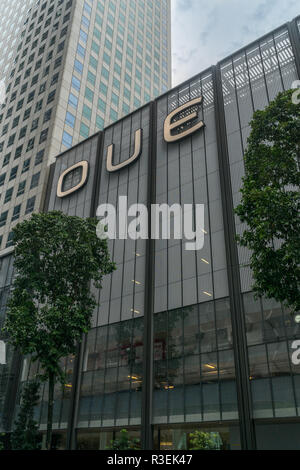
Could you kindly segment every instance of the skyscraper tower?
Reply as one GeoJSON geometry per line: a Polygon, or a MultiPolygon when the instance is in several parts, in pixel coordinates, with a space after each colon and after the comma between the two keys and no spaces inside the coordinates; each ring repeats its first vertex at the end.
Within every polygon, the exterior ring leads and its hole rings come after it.
{"type": "Polygon", "coordinates": [[[60,153],[149,101],[168,89],[171,84],[170,25],[170,0],[19,0],[3,0],[0,21],[0,80],[5,83],[6,98],[0,110],[0,250],[12,250],[12,228],[21,220],[42,209],[49,165],[60,153]]]}

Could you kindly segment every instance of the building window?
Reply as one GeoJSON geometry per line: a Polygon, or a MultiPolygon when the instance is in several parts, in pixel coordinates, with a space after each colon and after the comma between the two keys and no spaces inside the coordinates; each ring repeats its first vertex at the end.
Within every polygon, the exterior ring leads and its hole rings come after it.
{"type": "Polygon", "coordinates": [[[32,189],[38,186],[40,174],[40,172],[37,173],[32,176],[31,182],[30,189],[32,189]]]}
{"type": "Polygon", "coordinates": [[[40,135],[40,137],[39,144],[40,144],[47,140],[48,134],[48,128],[44,130],[43,130],[40,135]]]}
{"type": "Polygon", "coordinates": [[[69,95],[69,101],[68,101],[70,105],[76,109],[77,109],[78,102],[78,98],[74,95],[71,92],[69,95]]]}
{"type": "Polygon", "coordinates": [[[75,122],[75,116],[69,112],[67,112],[66,115],[65,123],[69,126],[73,128],[74,128],[75,122]]]}
{"type": "Polygon", "coordinates": [[[13,232],[11,231],[8,236],[7,240],[6,247],[7,248],[13,245],[13,232]]]}
{"type": "Polygon", "coordinates": [[[16,166],[12,168],[10,174],[9,181],[10,181],[16,178],[17,173],[18,169],[18,166],[16,166]]]}
{"type": "Polygon", "coordinates": [[[83,123],[81,123],[80,130],[80,135],[84,137],[84,138],[88,138],[89,136],[89,127],[87,126],[83,123]]]}
{"type": "Polygon", "coordinates": [[[6,173],[5,173],[1,175],[0,176],[0,186],[3,186],[5,181],[6,175],[6,173]]]}
{"type": "Polygon", "coordinates": [[[20,205],[15,206],[13,212],[11,220],[13,221],[17,220],[20,216],[21,208],[21,204],[18,204],[20,205]]]}
{"type": "Polygon", "coordinates": [[[44,116],[43,123],[45,123],[49,121],[51,119],[52,109],[51,109],[47,111],[44,116]]]}
{"type": "Polygon", "coordinates": [[[25,213],[26,215],[32,212],[33,212],[35,203],[35,198],[36,200],[35,196],[27,200],[26,208],[25,213]]]}
{"type": "Polygon", "coordinates": [[[3,162],[3,167],[7,165],[9,163],[11,154],[9,153],[5,155],[3,162]]]}
{"type": "Polygon", "coordinates": [[[26,185],[26,180],[25,180],[21,182],[20,182],[18,187],[17,196],[17,197],[24,194],[26,185]]]}
{"type": "Polygon", "coordinates": [[[4,203],[4,204],[10,201],[12,197],[13,192],[13,188],[9,188],[6,192],[5,194],[4,203]]]}
{"type": "Polygon", "coordinates": [[[72,136],[65,131],[64,131],[62,140],[62,144],[68,148],[70,148],[72,145],[72,138],[73,140],[72,136]]]}
{"type": "Polygon", "coordinates": [[[7,219],[8,211],[3,212],[0,216],[0,227],[4,226],[6,223],[7,219]]]}
{"type": "Polygon", "coordinates": [[[44,155],[44,150],[45,149],[41,150],[37,153],[35,160],[35,166],[41,163],[42,163],[44,155]]]}
{"type": "Polygon", "coordinates": [[[22,153],[23,147],[23,145],[20,146],[16,148],[18,149],[16,149],[14,159],[16,159],[20,157],[22,153]]]}
{"type": "Polygon", "coordinates": [[[32,150],[34,146],[35,138],[30,138],[32,139],[29,139],[26,151],[28,151],[32,150]]]}
{"type": "Polygon", "coordinates": [[[26,159],[23,164],[22,173],[24,173],[28,171],[30,166],[30,158],[28,159],[26,159]]]}
{"type": "Polygon", "coordinates": [[[55,94],[55,90],[54,90],[50,92],[48,96],[47,103],[48,104],[52,102],[53,100],[54,102],[55,94]]]}
{"type": "Polygon", "coordinates": [[[79,92],[80,90],[81,84],[79,79],[74,76],[72,78],[72,86],[75,90],[79,92]]]}

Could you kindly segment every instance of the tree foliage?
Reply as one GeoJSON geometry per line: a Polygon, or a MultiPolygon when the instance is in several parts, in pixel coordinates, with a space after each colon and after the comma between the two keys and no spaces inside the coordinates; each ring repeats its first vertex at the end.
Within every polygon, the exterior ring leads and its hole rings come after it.
{"type": "Polygon", "coordinates": [[[28,382],[24,387],[21,398],[21,404],[17,419],[15,423],[15,428],[11,436],[11,444],[12,450],[38,450],[41,448],[40,437],[37,423],[34,419],[34,407],[38,404],[39,398],[38,392],[41,384],[37,381],[32,382],[28,382]]]}
{"type": "Polygon", "coordinates": [[[32,361],[38,361],[43,371],[41,378],[49,381],[48,437],[47,444],[49,449],[50,425],[52,419],[53,393],[55,382],[59,379],[63,384],[66,380],[60,364],[62,358],[75,353],[83,334],[89,331],[93,309],[96,305],[95,297],[91,292],[91,282],[100,289],[103,276],[113,271],[116,267],[110,260],[107,244],[107,240],[99,239],[96,234],[97,220],[68,216],[56,211],[48,213],[33,214],[30,220],[23,221],[14,228],[14,266],[16,273],[10,298],[4,330],[13,346],[24,355],[31,355],[32,361]]]}
{"type": "Polygon", "coordinates": [[[238,237],[239,244],[251,250],[250,266],[253,272],[254,284],[253,289],[259,295],[264,295],[268,298],[273,298],[287,306],[293,311],[300,311],[300,195],[299,191],[300,175],[299,169],[300,159],[300,105],[294,104],[292,100],[292,91],[287,91],[279,94],[275,100],[264,110],[255,112],[251,124],[251,132],[248,141],[248,146],[244,156],[245,166],[245,175],[243,179],[242,196],[241,202],[236,209],[236,213],[247,226],[242,235],[238,237]]]}
{"type": "Polygon", "coordinates": [[[116,439],[111,441],[111,446],[110,444],[109,450],[139,450],[140,448],[140,440],[136,438],[130,438],[130,437],[127,430],[123,428],[120,432],[120,437],[116,439]]]}
{"type": "Polygon", "coordinates": [[[216,449],[216,445],[215,438],[218,436],[214,433],[209,433],[201,431],[196,431],[190,434],[190,450],[214,450],[216,449]]]}

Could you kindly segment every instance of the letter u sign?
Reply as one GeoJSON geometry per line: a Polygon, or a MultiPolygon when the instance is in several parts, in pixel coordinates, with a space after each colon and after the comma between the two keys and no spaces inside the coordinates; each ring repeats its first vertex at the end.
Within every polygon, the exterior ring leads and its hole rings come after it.
{"type": "Polygon", "coordinates": [[[135,139],[134,152],[132,156],[130,158],[123,162],[116,165],[113,165],[114,144],[112,144],[108,147],[107,152],[107,171],[110,172],[114,172],[118,171],[128,165],[129,165],[139,158],[141,154],[142,150],[142,129],[138,129],[135,133],[135,139]]]}

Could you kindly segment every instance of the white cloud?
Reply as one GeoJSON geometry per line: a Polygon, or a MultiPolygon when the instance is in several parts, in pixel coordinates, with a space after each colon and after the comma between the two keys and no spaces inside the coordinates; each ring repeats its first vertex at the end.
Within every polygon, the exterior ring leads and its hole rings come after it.
{"type": "Polygon", "coordinates": [[[173,82],[174,86],[214,64],[236,50],[300,14],[299,0],[251,0],[225,0],[172,0],[172,49],[173,71],[173,82]]]}

